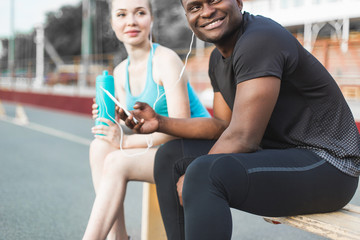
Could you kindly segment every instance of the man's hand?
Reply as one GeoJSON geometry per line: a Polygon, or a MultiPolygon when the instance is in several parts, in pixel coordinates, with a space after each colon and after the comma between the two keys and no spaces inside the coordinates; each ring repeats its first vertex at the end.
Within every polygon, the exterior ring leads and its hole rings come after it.
{"type": "Polygon", "coordinates": [[[124,110],[118,106],[116,106],[115,109],[117,120],[121,119],[122,120],[126,123],[124,124],[131,129],[135,129],[134,128],[136,125],[135,121],[134,123],[134,118],[132,114],[128,116],[124,110]]]}
{"type": "MultiPolygon", "coordinates": [[[[139,123],[132,126],[133,127],[129,126],[133,129],[134,132],[143,134],[147,134],[155,132],[159,129],[159,125],[160,115],[157,114],[148,104],[140,102],[137,102],[134,106],[134,110],[130,112],[133,114],[135,118],[139,120],[139,123]]],[[[126,125],[131,124],[131,121],[126,122],[125,120],[126,125]]]]}
{"type": "Polygon", "coordinates": [[[182,175],[179,179],[176,185],[177,185],[177,189],[179,200],[181,206],[183,206],[182,196],[182,192],[184,180],[185,175],[182,175]]]}

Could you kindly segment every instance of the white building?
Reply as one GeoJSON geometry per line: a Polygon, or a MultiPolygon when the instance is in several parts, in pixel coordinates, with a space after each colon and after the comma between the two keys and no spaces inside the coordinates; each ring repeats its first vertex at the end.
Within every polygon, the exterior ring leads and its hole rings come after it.
{"type": "Polygon", "coordinates": [[[328,34],[333,38],[341,39],[342,43],[341,49],[345,52],[347,51],[347,45],[349,38],[350,30],[360,31],[360,0],[246,0],[244,2],[244,11],[265,16],[273,19],[294,33],[302,33],[304,36],[304,45],[310,52],[319,33],[322,31],[322,34],[328,34]]]}

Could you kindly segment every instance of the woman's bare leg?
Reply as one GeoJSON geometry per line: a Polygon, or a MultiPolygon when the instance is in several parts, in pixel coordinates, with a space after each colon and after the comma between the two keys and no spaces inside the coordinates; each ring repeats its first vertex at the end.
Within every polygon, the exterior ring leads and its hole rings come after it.
{"type": "MultiPolygon", "coordinates": [[[[89,154],[92,177],[95,193],[97,194],[98,189],[100,185],[104,166],[105,159],[108,154],[117,150],[119,150],[118,149],[114,147],[106,141],[98,139],[94,139],[91,144],[89,154]]],[[[117,240],[116,236],[120,234],[120,232],[127,232],[118,224],[116,220],[115,222],[109,233],[108,240],[117,240]]],[[[124,219],[124,216],[119,216],[120,219],[124,219]]]]}
{"type": "MultiPolygon", "coordinates": [[[[105,239],[110,229],[116,220],[117,220],[116,226],[119,231],[120,236],[115,236],[119,239],[123,240],[127,239],[127,235],[125,226],[124,211],[123,205],[126,191],[126,186],[128,181],[144,181],[154,183],[153,173],[154,157],[157,149],[150,149],[146,154],[134,157],[127,156],[121,151],[114,151],[107,156],[105,162],[101,181],[93,207],[89,222],[83,239],[105,239]]],[[[128,154],[144,151],[144,149],[125,150],[128,154]]]]}
{"type": "Polygon", "coordinates": [[[103,173],[104,162],[107,155],[112,152],[117,150],[117,149],[107,142],[103,140],[98,139],[94,139],[90,144],[89,157],[91,170],[93,183],[95,191],[96,192],[101,181],[102,171],[103,173]]]}

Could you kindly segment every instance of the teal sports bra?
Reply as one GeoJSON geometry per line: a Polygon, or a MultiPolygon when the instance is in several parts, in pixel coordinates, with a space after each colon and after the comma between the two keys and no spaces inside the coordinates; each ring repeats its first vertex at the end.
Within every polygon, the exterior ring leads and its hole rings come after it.
{"type": "MultiPolygon", "coordinates": [[[[152,67],[152,62],[153,54],[159,45],[155,43],[153,45],[153,50],[151,50],[147,64],[147,74],[145,86],[144,90],[138,95],[134,96],[131,94],[129,82],[129,73],[128,69],[130,62],[130,58],[127,59],[125,88],[126,94],[126,105],[128,110],[132,110],[136,102],[145,102],[152,107],[157,99],[162,96],[157,102],[155,106],[155,112],[159,114],[164,116],[168,116],[167,101],[164,92],[165,92],[164,87],[158,84],[153,80],[152,67]]],[[[203,106],[189,82],[187,83],[190,105],[191,117],[210,117],[210,115],[204,106],[203,106]]]]}

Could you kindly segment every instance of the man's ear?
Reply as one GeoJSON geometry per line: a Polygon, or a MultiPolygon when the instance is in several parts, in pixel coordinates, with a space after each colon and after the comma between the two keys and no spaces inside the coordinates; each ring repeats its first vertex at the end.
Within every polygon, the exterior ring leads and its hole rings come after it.
{"type": "Polygon", "coordinates": [[[243,1],[241,0],[236,0],[237,4],[240,9],[241,12],[243,8],[243,1]]]}

